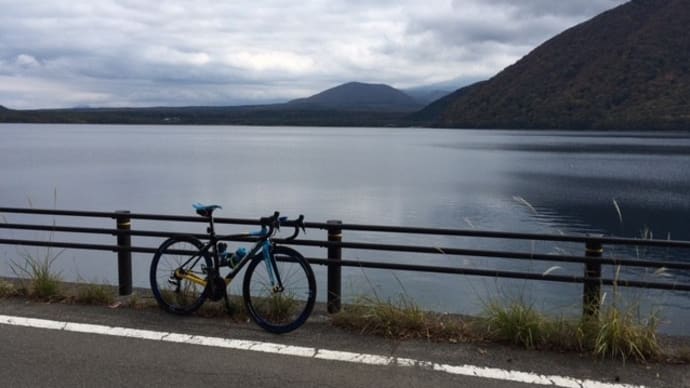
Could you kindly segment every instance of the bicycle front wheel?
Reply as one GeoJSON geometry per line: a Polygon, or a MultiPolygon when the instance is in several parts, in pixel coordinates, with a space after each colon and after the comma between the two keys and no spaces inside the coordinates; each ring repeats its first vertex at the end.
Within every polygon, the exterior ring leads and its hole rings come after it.
{"type": "Polygon", "coordinates": [[[309,264],[300,253],[287,247],[279,246],[273,248],[271,254],[274,259],[275,267],[267,262],[261,254],[253,258],[246,271],[243,286],[243,295],[246,308],[252,319],[261,327],[270,332],[277,333],[286,333],[296,329],[304,323],[313,309],[316,296],[316,284],[313,272],[309,264]],[[282,289],[276,288],[277,284],[272,283],[271,279],[276,279],[276,274],[280,277],[282,284],[282,289]]]}
{"type": "Polygon", "coordinates": [[[192,237],[174,237],[167,240],[159,247],[152,260],[150,271],[150,281],[153,294],[159,305],[166,311],[177,314],[189,314],[197,310],[204,302],[207,296],[207,270],[213,266],[208,252],[200,252],[203,245],[200,241],[192,237]],[[191,279],[200,280],[196,282],[191,279]],[[186,251],[191,253],[182,253],[186,251]]]}

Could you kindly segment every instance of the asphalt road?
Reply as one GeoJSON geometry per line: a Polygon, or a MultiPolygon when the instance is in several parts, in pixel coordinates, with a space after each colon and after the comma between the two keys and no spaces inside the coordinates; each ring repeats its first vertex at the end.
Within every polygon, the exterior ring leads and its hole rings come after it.
{"type": "Polygon", "coordinates": [[[470,378],[408,368],[372,366],[274,355],[262,353],[104,336],[11,327],[1,329],[4,340],[0,362],[3,366],[0,377],[7,387],[147,387],[163,386],[194,387],[206,386],[215,387],[373,387],[469,386],[508,387],[513,385],[502,383],[485,384],[477,378],[470,378]]]}
{"type": "MultiPolygon", "coordinates": [[[[541,386],[510,381],[459,375],[417,366],[376,365],[275,354],[250,350],[242,350],[95,334],[43,329],[0,324],[0,382],[7,387],[153,387],[157,386],[294,387],[513,387],[541,386]]],[[[652,387],[690,387],[690,367],[682,365],[644,365],[594,360],[576,355],[525,351],[493,345],[443,344],[420,341],[394,341],[348,333],[334,328],[318,316],[298,331],[287,335],[277,336],[266,333],[250,323],[233,323],[226,319],[180,318],[153,309],[141,310],[31,303],[16,299],[0,300],[0,314],[4,315],[133,328],[215,337],[267,342],[313,348],[410,358],[448,365],[473,365],[593,380],[613,384],[631,384],[652,387]]]]}

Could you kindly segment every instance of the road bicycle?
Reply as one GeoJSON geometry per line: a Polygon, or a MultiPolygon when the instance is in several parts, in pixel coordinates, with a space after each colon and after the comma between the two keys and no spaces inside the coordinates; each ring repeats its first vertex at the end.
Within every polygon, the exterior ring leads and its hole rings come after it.
{"type": "Polygon", "coordinates": [[[272,239],[282,225],[294,226],[294,234],[282,241],[290,241],[298,236],[300,229],[304,230],[303,215],[290,222],[276,211],[272,216],[260,218],[260,230],[248,233],[219,236],[215,233],[213,211],[222,207],[215,205],[193,204],[197,214],[210,220],[205,243],[192,236],[174,236],[163,242],[154,255],[150,270],[150,283],[155,299],[164,310],[177,314],[189,314],[200,308],[207,298],[216,301],[223,299],[229,308],[227,289],[230,283],[246,265],[242,288],[243,300],[248,314],[254,322],[267,331],[275,333],[286,333],[298,328],[307,320],[313,309],[316,296],[316,282],[311,266],[300,253],[288,247],[276,244],[272,239]],[[239,248],[231,253],[224,241],[235,238],[252,238],[257,239],[251,249],[239,248]],[[226,267],[230,269],[226,276],[222,276],[220,270],[226,267]]]}

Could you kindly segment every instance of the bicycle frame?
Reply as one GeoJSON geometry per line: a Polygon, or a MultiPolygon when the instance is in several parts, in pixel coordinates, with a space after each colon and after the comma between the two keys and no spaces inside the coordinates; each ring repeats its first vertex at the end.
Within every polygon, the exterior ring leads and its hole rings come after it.
{"type": "Polygon", "coordinates": [[[153,295],[160,307],[168,312],[180,315],[190,314],[196,311],[208,300],[215,302],[223,300],[228,311],[232,313],[233,307],[228,292],[229,283],[242,272],[244,280],[240,282],[242,299],[247,313],[255,323],[267,331],[278,334],[290,332],[305,323],[314,308],[316,297],[316,279],[309,263],[298,251],[282,244],[295,239],[301,231],[305,233],[304,215],[300,215],[295,220],[289,220],[276,211],[270,217],[261,217],[258,222],[260,230],[248,233],[217,235],[215,229],[213,211],[221,207],[217,205],[206,206],[196,202],[193,206],[198,214],[207,222],[206,234],[201,235],[174,234],[160,244],[152,259],[149,276],[153,295]],[[247,242],[242,249],[226,249],[229,241],[247,242]],[[280,235],[280,239],[276,238],[282,227],[295,228],[291,237],[280,235]]]}
{"type": "MultiPolygon", "coordinates": [[[[252,260],[261,250],[266,264],[272,286],[274,291],[279,292],[283,290],[282,282],[273,257],[270,252],[272,247],[271,237],[275,230],[272,227],[267,229],[263,224],[261,230],[256,232],[218,236],[215,232],[213,219],[211,216],[209,226],[207,230],[208,234],[208,242],[204,244],[197,254],[191,257],[179,267],[183,267],[194,260],[198,261],[205,254],[210,252],[213,262],[213,273],[212,277],[220,276],[220,258],[217,251],[218,242],[235,238],[249,238],[253,237],[258,238],[253,248],[236,264],[232,267],[230,272],[224,278],[226,287],[250,260],[252,260]]],[[[206,288],[207,280],[200,277],[193,273],[180,273],[178,268],[175,273],[176,277],[183,278],[200,285],[206,288]]]]}

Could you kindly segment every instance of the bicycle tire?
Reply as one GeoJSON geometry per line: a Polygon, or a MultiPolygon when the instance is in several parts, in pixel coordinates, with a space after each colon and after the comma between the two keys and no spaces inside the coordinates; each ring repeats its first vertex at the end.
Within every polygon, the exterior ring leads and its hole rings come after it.
{"type": "MultiPolygon", "coordinates": [[[[208,293],[208,285],[202,286],[189,280],[175,277],[175,271],[184,263],[190,259],[190,255],[170,253],[165,250],[171,250],[200,251],[203,245],[197,238],[183,236],[169,238],[160,245],[152,260],[150,271],[150,282],[154,297],[161,308],[168,312],[181,315],[187,315],[197,310],[206,300],[208,293]]],[[[203,252],[199,258],[190,261],[191,266],[182,269],[193,273],[203,279],[207,279],[206,269],[213,267],[209,252],[203,252]]]]}
{"type": "Polygon", "coordinates": [[[263,255],[259,254],[252,259],[245,273],[243,285],[243,296],[246,309],[253,321],[267,331],[278,334],[286,333],[294,330],[303,325],[313,310],[316,296],[316,284],[314,275],[310,265],[299,252],[287,247],[280,246],[272,248],[271,257],[281,257],[275,263],[284,288],[283,292],[276,292],[272,289],[269,276],[263,255]]]}

